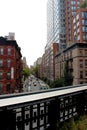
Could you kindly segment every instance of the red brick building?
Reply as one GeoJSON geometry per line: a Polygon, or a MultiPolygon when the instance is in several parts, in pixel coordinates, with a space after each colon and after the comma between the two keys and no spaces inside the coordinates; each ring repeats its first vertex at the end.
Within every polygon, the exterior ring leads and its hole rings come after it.
{"type": "MultiPolygon", "coordinates": [[[[66,20],[65,18],[66,24],[65,22],[66,26],[66,42],[67,46],[71,46],[69,45],[73,44],[74,40],[73,33],[74,29],[73,31],[73,18],[75,15],[77,11],[78,10],[79,10],[81,5],[83,2],[83,0],[65,0],[66,6],[65,4],[66,8],[65,10],[66,12],[66,20]]],[[[81,26],[81,25],[80,24],[80,26],[81,26]]]]}
{"type": "Polygon", "coordinates": [[[73,41],[79,43],[87,43],[87,8],[81,8],[78,10],[77,11],[74,17],[73,18],[73,41]]]}
{"type": "Polygon", "coordinates": [[[22,63],[21,59],[22,55],[21,54],[21,50],[16,41],[14,40],[7,40],[6,38],[2,37],[0,37],[0,94],[12,93],[16,91],[14,90],[21,90],[22,85],[21,87],[22,70],[22,63]]]}
{"type": "Polygon", "coordinates": [[[42,57],[42,61],[40,66],[40,70],[39,68],[40,72],[39,71],[40,74],[40,78],[43,77],[47,78],[49,80],[54,80],[55,78],[55,54],[57,53],[58,49],[58,43],[53,43],[51,46],[46,49],[45,50],[45,51],[42,57]]]}

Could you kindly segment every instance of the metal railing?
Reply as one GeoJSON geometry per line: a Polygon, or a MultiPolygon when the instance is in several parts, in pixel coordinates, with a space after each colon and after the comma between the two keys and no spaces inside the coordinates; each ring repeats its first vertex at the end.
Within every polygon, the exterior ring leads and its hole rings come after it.
{"type": "Polygon", "coordinates": [[[69,86],[60,88],[44,90],[44,91],[29,93],[22,93],[18,94],[2,95],[0,97],[0,129],[3,130],[46,130],[51,128],[51,129],[55,130],[55,125],[57,121],[62,122],[63,122],[66,120],[67,120],[72,117],[82,113],[87,112],[87,88],[86,84],[82,84],[84,85],[69,86]]]}

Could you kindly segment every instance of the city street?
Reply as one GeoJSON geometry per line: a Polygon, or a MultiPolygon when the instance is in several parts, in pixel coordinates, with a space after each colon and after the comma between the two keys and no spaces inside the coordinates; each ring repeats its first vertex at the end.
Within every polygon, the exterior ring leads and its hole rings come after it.
{"type": "MultiPolygon", "coordinates": [[[[23,88],[23,92],[33,92],[38,91],[45,90],[49,88],[50,87],[41,80],[32,75],[31,76],[27,78],[24,84],[23,88]]],[[[37,111],[38,107],[37,109],[37,105],[32,106],[34,107],[33,112],[33,117],[35,114],[36,116],[38,112],[37,111]]],[[[29,109],[31,108],[26,107],[25,115],[26,113],[26,115],[30,115],[30,110],[29,109]]],[[[41,105],[40,110],[40,114],[41,112],[44,113],[44,104],[42,103],[43,104],[39,104],[41,105]]],[[[17,119],[20,115],[21,117],[21,109],[20,108],[16,110],[19,111],[16,116],[17,119]]],[[[37,127],[37,120],[34,120],[34,122],[32,122],[33,128],[36,127],[37,127]]],[[[41,125],[45,124],[44,123],[44,118],[43,118],[41,119],[40,120],[40,125],[41,125]]],[[[25,130],[29,130],[29,124],[25,124],[24,128],[25,126],[25,130]]],[[[42,126],[40,128],[40,130],[44,130],[44,127],[42,126]]],[[[20,129],[17,127],[16,127],[16,130],[20,129]]]]}
{"type": "Polygon", "coordinates": [[[32,75],[28,78],[27,78],[23,86],[23,92],[32,92],[44,90],[48,89],[49,87],[46,83],[32,75]]]}

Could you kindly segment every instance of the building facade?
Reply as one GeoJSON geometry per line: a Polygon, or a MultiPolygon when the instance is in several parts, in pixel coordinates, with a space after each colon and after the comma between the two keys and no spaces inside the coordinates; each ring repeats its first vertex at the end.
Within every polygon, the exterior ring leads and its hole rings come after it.
{"type": "Polygon", "coordinates": [[[47,40],[46,49],[50,47],[52,45],[50,44],[57,43],[59,44],[59,49],[61,49],[65,47],[66,40],[65,33],[66,35],[65,28],[65,0],[48,0],[47,7],[47,40]]]}
{"type": "Polygon", "coordinates": [[[86,68],[86,64],[87,58],[86,59],[87,43],[87,8],[80,8],[80,7],[83,2],[82,0],[72,0],[70,1],[66,0],[66,45],[67,43],[66,49],[65,49],[61,52],[59,51],[56,58],[55,57],[56,63],[55,68],[55,77],[56,79],[62,77],[60,76],[64,77],[65,66],[67,63],[68,67],[68,72],[72,75],[73,79],[72,85],[73,84],[80,84],[85,83],[87,82],[86,73],[87,72],[86,68]]]}
{"type": "Polygon", "coordinates": [[[55,69],[54,65],[56,63],[54,63],[55,61],[53,59],[54,56],[53,47],[55,43],[58,44],[57,47],[58,45],[57,49],[59,48],[61,51],[64,47],[65,48],[66,39],[64,38],[66,38],[65,35],[65,3],[64,1],[66,0],[48,0],[47,7],[47,43],[45,47],[45,53],[47,54],[44,54],[49,56],[45,56],[49,58],[48,61],[46,69],[47,71],[45,72],[49,72],[47,74],[48,79],[50,80],[54,80],[55,75],[54,74],[54,70],[55,72],[54,67],[55,69]]]}
{"type": "Polygon", "coordinates": [[[55,54],[57,53],[58,49],[58,44],[57,43],[53,43],[51,46],[50,48],[49,46],[49,48],[45,50],[45,52],[42,57],[41,67],[42,69],[41,68],[42,72],[42,77],[45,77],[49,80],[53,81],[55,78],[55,54]]]}
{"type": "MultiPolygon", "coordinates": [[[[73,79],[72,78],[72,83],[73,85],[78,84],[80,84],[87,83],[87,43],[83,44],[84,43],[76,43],[72,45],[71,46],[66,48],[62,53],[58,53],[55,57],[55,79],[57,79],[61,77],[64,77],[65,67],[66,63],[68,67],[68,71],[71,75],[73,79]]],[[[70,79],[69,77],[68,82],[70,79]]]]}
{"type": "MultiPolygon", "coordinates": [[[[81,8],[82,3],[83,5],[84,0],[48,0],[47,7],[47,43],[45,48],[45,52],[46,54],[46,49],[48,54],[49,52],[49,64],[48,68],[49,72],[50,72],[48,77],[51,77],[48,79],[53,80],[52,77],[53,71],[55,70],[55,79],[58,78],[65,75],[64,74],[65,62],[62,62],[61,61],[62,59],[65,60],[61,57],[65,57],[63,55],[65,48],[67,51],[70,46],[72,48],[71,46],[76,43],[76,44],[83,43],[87,43],[87,8],[81,8]],[[56,59],[60,60],[58,61],[59,65],[55,65],[55,69],[54,69],[52,70],[54,62],[52,59],[53,55],[52,46],[53,43],[58,43],[58,54],[56,59]],[[50,48],[50,51],[48,51],[49,50],[50,48]],[[60,65],[60,61],[61,63],[60,65]]],[[[78,83],[78,81],[75,80],[75,82],[73,79],[73,84],[76,84],[76,82],[78,83]]],[[[71,75],[73,75],[71,71],[70,70],[71,75]]],[[[84,52],[85,50],[87,48],[84,48],[84,52]]],[[[74,50],[77,51],[79,50],[74,50]]],[[[67,53],[69,52],[65,52],[67,53]]],[[[70,62],[69,64],[71,64],[70,62]]],[[[75,77],[74,79],[76,79],[75,77]]],[[[85,80],[84,82],[86,82],[85,80]]],[[[79,82],[80,83],[80,80],[79,82]]]]}
{"type": "Polygon", "coordinates": [[[80,8],[76,13],[73,18],[73,33],[72,37],[74,42],[83,43],[87,43],[87,8],[80,8]]]}
{"type": "Polygon", "coordinates": [[[0,94],[14,93],[16,89],[17,90],[19,90],[20,91],[22,87],[21,81],[22,75],[22,63],[21,59],[22,55],[21,54],[21,50],[16,41],[14,40],[8,40],[7,38],[1,37],[0,38],[0,94]]]}
{"type": "Polygon", "coordinates": [[[65,8],[66,15],[65,13],[66,17],[65,19],[66,31],[66,46],[69,46],[75,42],[75,37],[73,37],[73,30],[74,32],[73,28],[74,30],[73,25],[73,18],[76,14],[79,9],[80,9],[81,5],[83,2],[83,0],[65,0],[65,4],[66,10],[65,8]]]}

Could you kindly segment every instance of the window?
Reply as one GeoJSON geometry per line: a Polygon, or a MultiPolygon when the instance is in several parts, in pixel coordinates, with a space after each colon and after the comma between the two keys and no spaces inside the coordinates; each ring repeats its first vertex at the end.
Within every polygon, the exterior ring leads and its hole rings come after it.
{"type": "Polygon", "coordinates": [[[82,21],[82,25],[85,25],[86,27],[87,23],[87,20],[83,19],[82,21]]]}
{"type": "Polygon", "coordinates": [[[80,5],[80,1],[77,1],[77,4],[80,5]]]}
{"type": "Polygon", "coordinates": [[[74,37],[76,34],[76,30],[74,33],[74,37]]]}
{"type": "Polygon", "coordinates": [[[78,23],[77,21],[77,28],[80,24],[79,21],[78,23]]]}
{"type": "Polygon", "coordinates": [[[85,67],[87,67],[87,60],[85,60],[85,67]]]}
{"type": "Polygon", "coordinates": [[[85,25],[85,22],[83,18],[82,23],[82,25],[85,25]]]}
{"type": "Polygon", "coordinates": [[[80,77],[82,80],[83,76],[83,71],[80,71],[80,77]]]}
{"type": "Polygon", "coordinates": [[[11,73],[9,71],[7,74],[7,79],[11,79],[11,73]]]}
{"type": "Polygon", "coordinates": [[[87,16],[87,12],[82,12],[82,18],[85,18],[86,20],[87,16]]]}
{"type": "Polygon", "coordinates": [[[11,55],[11,48],[8,48],[8,55],[11,55]]]}
{"type": "Polygon", "coordinates": [[[3,60],[0,60],[0,67],[3,67],[3,60]]]}
{"type": "Polygon", "coordinates": [[[73,12],[72,10],[72,16],[74,16],[76,12],[73,12]]]}
{"type": "Polygon", "coordinates": [[[81,32],[80,31],[79,27],[77,30],[77,33],[81,32]]]}
{"type": "Polygon", "coordinates": [[[71,1],[71,4],[74,5],[76,4],[76,1],[71,1]]]}
{"type": "Polygon", "coordinates": [[[79,19],[79,15],[77,15],[76,17],[77,21],[79,19]]]}
{"type": "Polygon", "coordinates": [[[3,84],[1,82],[0,84],[0,93],[1,93],[3,88],[3,84]]]}
{"type": "Polygon", "coordinates": [[[80,84],[83,84],[83,82],[80,82],[80,84]]]}
{"type": "Polygon", "coordinates": [[[83,50],[81,49],[79,50],[80,56],[83,56],[83,50]]]}
{"type": "Polygon", "coordinates": [[[80,40],[80,35],[78,35],[77,38],[77,40],[80,40]]]}
{"type": "Polygon", "coordinates": [[[11,60],[9,58],[7,61],[7,67],[11,67],[11,60]]]}
{"type": "Polygon", "coordinates": [[[3,73],[1,71],[0,73],[0,79],[4,78],[3,77],[3,73]]]}
{"type": "Polygon", "coordinates": [[[87,77],[87,71],[85,71],[85,77],[87,77]]]}
{"type": "Polygon", "coordinates": [[[72,11],[75,11],[76,9],[76,7],[74,6],[72,6],[72,11]]]}
{"type": "Polygon", "coordinates": [[[87,34],[84,34],[83,36],[83,40],[87,40],[87,34]]]}
{"type": "Polygon", "coordinates": [[[10,89],[10,84],[9,82],[6,86],[6,89],[9,93],[10,89]]]}
{"type": "Polygon", "coordinates": [[[85,40],[87,40],[87,33],[85,36],[85,40]]]}
{"type": "Polygon", "coordinates": [[[87,50],[85,50],[85,56],[87,56],[87,50]]]}
{"type": "Polygon", "coordinates": [[[76,25],[74,25],[74,31],[76,29],[76,25]]]}
{"type": "Polygon", "coordinates": [[[85,27],[83,25],[82,30],[84,33],[85,31],[85,27]]]}
{"type": "Polygon", "coordinates": [[[3,54],[4,49],[2,48],[0,48],[0,55],[4,55],[3,54]]]}
{"type": "Polygon", "coordinates": [[[83,60],[81,60],[79,61],[80,67],[81,69],[83,66],[83,60]]]}
{"type": "Polygon", "coordinates": [[[74,24],[76,21],[74,17],[73,22],[74,24]]]}

